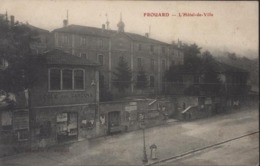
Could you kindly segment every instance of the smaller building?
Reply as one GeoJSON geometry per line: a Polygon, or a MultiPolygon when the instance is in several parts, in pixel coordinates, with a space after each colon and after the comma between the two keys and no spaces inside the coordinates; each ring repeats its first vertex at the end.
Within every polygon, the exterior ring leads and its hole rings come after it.
{"type": "Polygon", "coordinates": [[[60,50],[55,49],[44,53],[39,56],[44,56],[45,64],[40,70],[39,76],[37,81],[32,89],[26,89],[25,91],[15,95],[15,100],[13,105],[1,106],[1,132],[7,133],[7,130],[13,141],[13,146],[17,142],[21,142],[28,147],[49,146],[61,142],[71,140],[77,140],[82,137],[87,138],[95,137],[98,133],[97,132],[96,124],[98,115],[96,104],[99,100],[99,88],[98,65],[88,60],[84,60],[78,57],[72,56],[60,50]]]}

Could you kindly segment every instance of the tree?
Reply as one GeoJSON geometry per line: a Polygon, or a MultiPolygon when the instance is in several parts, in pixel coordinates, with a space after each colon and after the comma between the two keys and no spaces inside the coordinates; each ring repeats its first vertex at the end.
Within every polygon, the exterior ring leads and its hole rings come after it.
{"type": "Polygon", "coordinates": [[[1,89],[7,92],[11,92],[15,93],[23,90],[32,88],[34,84],[37,80],[39,76],[39,71],[45,62],[45,58],[37,55],[33,55],[30,46],[31,42],[38,42],[37,33],[36,31],[32,31],[30,28],[23,24],[18,23],[11,25],[7,19],[0,19],[0,60],[5,59],[8,63],[8,67],[5,69],[0,71],[0,89],[1,89]]]}
{"type": "Polygon", "coordinates": [[[220,91],[221,86],[221,82],[219,76],[219,74],[214,70],[214,66],[217,62],[216,61],[213,57],[211,53],[208,51],[206,51],[202,53],[202,57],[201,59],[202,63],[200,68],[199,69],[199,73],[201,73],[201,75],[200,75],[203,82],[200,84],[200,88],[202,92],[203,90],[206,94],[213,95],[217,95],[220,91]]]}
{"type": "Polygon", "coordinates": [[[148,83],[147,76],[142,66],[138,72],[136,86],[136,88],[141,89],[145,89],[147,87],[148,83]]]}
{"type": "Polygon", "coordinates": [[[109,88],[106,88],[105,83],[104,75],[101,75],[103,74],[99,72],[99,91],[100,101],[102,102],[106,101],[110,101],[113,100],[113,96],[107,89],[109,88]]]}
{"type": "Polygon", "coordinates": [[[125,90],[126,89],[130,87],[131,83],[131,71],[128,66],[127,62],[125,61],[123,57],[121,57],[119,61],[117,68],[116,66],[116,71],[112,73],[114,74],[116,78],[113,80],[113,84],[117,89],[118,87],[119,92],[124,92],[125,90]]]}
{"type": "Polygon", "coordinates": [[[184,65],[186,69],[187,70],[192,71],[196,71],[200,65],[201,64],[201,60],[199,56],[201,48],[201,46],[200,48],[197,44],[193,43],[195,44],[187,45],[189,44],[184,44],[182,47],[184,54],[184,65]]]}
{"type": "Polygon", "coordinates": [[[177,65],[172,64],[169,68],[169,69],[165,71],[163,79],[164,79],[164,93],[167,94],[172,93],[176,94],[177,93],[181,93],[180,90],[182,89],[183,83],[183,65],[177,65]]]}

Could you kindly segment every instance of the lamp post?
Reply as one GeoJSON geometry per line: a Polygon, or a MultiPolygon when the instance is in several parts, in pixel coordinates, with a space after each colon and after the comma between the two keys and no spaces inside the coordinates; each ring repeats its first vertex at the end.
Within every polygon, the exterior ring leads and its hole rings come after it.
{"type": "Polygon", "coordinates": [[[96,121],[96,135],[99,135],[100,125],[99,119],[100,115],[99,110],[99,73],[97,70],[95,73],[95,80],[92,80],[91,85],[91,86],[95,87],[95,97],[96,113],[97,116],[96,121]]]}
{"type": "Polygon", "coordinates": [[[145,115],[144,114],[140,114],[139,117],[141,124],[140,122],[143,133],[143,159],[142,160],[144,164],[148,162],[146,150],[145,137],[145,115]]]}

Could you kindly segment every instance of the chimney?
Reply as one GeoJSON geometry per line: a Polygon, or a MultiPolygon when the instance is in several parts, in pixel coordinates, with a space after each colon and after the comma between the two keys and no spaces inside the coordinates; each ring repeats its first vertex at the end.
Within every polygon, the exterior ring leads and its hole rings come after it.
{"type": "Polygon", "coordinates": [[[66,20],[63,20],[63,27],[66,27],[68,24],[68,20],[64,19],[66,20]]]}
{"type": "Polygon", "coordinates": [[[105,29],[105,24],[102,24],[102,31],[106,30],[105,29]]]}
{"type": "Polygon", "coordinates": [[[145,33],[145,37],[149,38],[149,33],[145,33]]]}
{"type": "Polygon", "coordinates": [[[13,25],[14,27],[14,19],[15,19],[13,15],[10,16],[11,22],[10,21],[12,27],[13,25]]]}

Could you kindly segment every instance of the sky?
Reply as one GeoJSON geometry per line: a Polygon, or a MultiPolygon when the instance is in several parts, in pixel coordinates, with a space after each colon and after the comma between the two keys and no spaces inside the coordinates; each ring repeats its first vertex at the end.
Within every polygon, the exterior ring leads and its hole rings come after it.
{"type": "Polygon", "coordinates": [[[100,27],[109,19],[111,29],[116,30],[120,17],[120,13],[122,13],[122,18],[125,25],[125,31],[143,35],[150,31],[150,37],[159,40],[169,43],[179,40],[185,42],[192,43],[196,43],[204,49],[212,50],[216,49],[233,52],[245,56],[254,57],[258,57],[259,36],[258,25],[258,2],[256,1],[200,1],[109,1],[95,1],[73,0],[21,0],[17,1],[13,0],[0,0],[0,13],[8,12],[8,15],[14,15],[16,20],[23,22],[27,22],[32,25],[51,31],[62,26],[63,19],[66,19],[67,9],[69,14],[69,24],[86,25],[84,26],[100,27]],[[169,17],[146,17],[144,13],[169,13],[169,17]],[[186,14],[200,14],[203,16],[183,16],[186,14]],[[210,16],[204,16],[204,13],[210,13],[210,16]]]}

